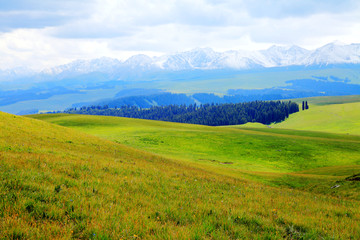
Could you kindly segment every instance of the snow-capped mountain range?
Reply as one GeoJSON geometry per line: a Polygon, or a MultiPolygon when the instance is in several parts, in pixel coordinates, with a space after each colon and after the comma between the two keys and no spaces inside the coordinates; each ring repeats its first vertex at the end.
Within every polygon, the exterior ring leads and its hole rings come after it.
{"type": "Polygon", "coordinates": [[[203,70],[218,69],[243,69],[278,67],[300,65],[314,65],[345,64],[360,64],[360,44],[354,44],[346,45],[338,43],[330,43],[315,50],[309,50],[296,46],[285,47],[281,46],[273,46],[265,50],[255,51],[245,51],[237,50],[222,52],[217,52],[209,48],[199,48],[189,51],[160,56],[161,57],[150,57],[142,54],[133,56],[124,61],[105,57],[91,60],[77,60],[68,64],[48,69],[43,71],[44,74],[57,74],[74,72],[78,73],[101,72],[111,73],[119,71],[130,70],[144,71],[151,70],[165,70],[174,71],[199,69],[203,70]]]}
{"type": "Polygon", "coordinates": [[[282,90],[286,90],[286,95],[290,92],[292,97],[320,96],[327,95],[359,94],[360,76],[360,44],[354,44],[346,45],[338,43],[331,43],[314,50],[309,50],[296,46],[273,46],[265,50],[255,51],[247,51],[235,50],[223,52],[217,52],[209,48],[200,48],[189,51],[165,55],[157,57],[150,57],[146,55],[135,55],[124,61],[106,57],[88,60],[78,60],[38,72],[33,72],[25,68],[12,69],[0,71],[0,111],[15,113],[33,113],[34,107],[38,110],[62,110],[76,103],[91,103],[106,99],[119,97],[118,93],[130,94],[156,92],[218,93],[225,94],[229,91],[243,89],[253,89],[256,96],[259,89],[271,89],[270,93],[264,91],[264,94],[285,94],[282,90]],[[257,69],[249,71],[242,75],[237,73],[251,69],[257,69]],[[272,73],[269,78],[263,76],[268,72],[272,73]],[[274,72],[270,67],[278,67],[274,72]]]}

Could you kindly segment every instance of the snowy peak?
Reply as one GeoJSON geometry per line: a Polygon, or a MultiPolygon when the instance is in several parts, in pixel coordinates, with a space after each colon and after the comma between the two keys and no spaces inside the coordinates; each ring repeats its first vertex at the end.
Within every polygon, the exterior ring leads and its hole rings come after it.
{"type": "Polygon", "coordinates": [[[220,57],[221,53],[216,52],[210,48],[198,48],[193,50],[174,54],[161,57],[155,60],[157,63],[157,65],[164,69],[174,70],[197,69],[212,69],[213,62],[220,57]]]}
{"type": "Polygon", "coordinates": [[[139,54],[131,57],[124,62],[122,67],[126,67],[130,69],[145,70],[150,70],[153,66],[153,60],[152,58],[148,56],[143,54],[139,54]]]}
{"type": "Polygon", "coordinates": [[[102,57],[102,58],[87,60],[77,60],[70,63],[53,68],[44,70],[42,73],[47,74],[54,75],[64,73],[79,73],[100,72],[109,72],[113,71],[115,67],[121,64],[119,60],[111,58],[106,57],[102,57]]]}
{"type": "Polygon", "coordinates": [[[95,72],[112,73],[119,71],[147,71],[158,70],[175,71],[200,69],[204,70],[215,69],[249,69],[263,67],[278,67],[298,65],[321,65],[347,63],[357,64],[360,63],[360,44],[353,44],[347,45],[337,42],[332,42],[312,51],[296,46],[272,46],[266,50],[254,51],[247,51],[235,50],[223,52],[217,52],[210,48],[198,48],[188,51],[165,55],[158,57],[151,57],[141,54],[133,56],[125,61],[109,58],[102,58],[90,60],[78,60],[68,64],[49,69],[43,72],[44,74],[57,75],[55,74],[88,73],[95,72]]]}
{"type": "Polygon", "coordinates": [[[259,67],[263,67],[267,65],[266,61],[264,59],[263,60],[261,55],[256,52],[238,51],[228,51],[224,53],[217,59],[217,61],[215,65],[219,68],[222,68],[227,69],[225,68],[234,69],[246,69],[259,67]]]}
{"type": "Polygon", "coordinates": [[[337,42],[335,43],[330,43],[323,46],[311,52],[308,57],[303,60],[300,64],[307,65],[312,65],[316,64],[323,65],[331,64],[350,63],[360,63],[360,44],[355,44],[345,45],[337,42]]]}
{"type": "Polygon", "coordinates": [[[277,46],[273,46],[266,50],[260,51],[271,65],[276,66],[282,66],[297,65],[297,63],[303,59],[308,55],[310,51],[307,50],[297,46],[294,45],[289,47],[277,46]]]}

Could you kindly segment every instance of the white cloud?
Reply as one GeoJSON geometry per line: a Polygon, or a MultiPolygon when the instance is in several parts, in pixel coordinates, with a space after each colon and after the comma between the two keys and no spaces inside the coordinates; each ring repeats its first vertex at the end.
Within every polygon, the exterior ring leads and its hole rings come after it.
{"type": "Polygon", "coordinates": [[[12,32],[0,35],[0,69],[5,69],[9,68],[22,67],[30,68],[36,70],[41,70],[55,65],[64,64],[76,59],[89,59],[101,56],[107,56],[121,59],[125,59],[139,52],[123,52],[114,50],[109,48],[107,39],[60,39],[49,36],[46,34],[47,30],[29,29],[19,29],[12,32]]]}
{"type": "Polygon", "coordinates": [[[349,24],[349,21],[345,15],[341,15],[317,14],[304,19],[294,18],[286,18],[286,20],[280,19],[262,19],[257,25],[247,29],[255,42],[271,42],[279,44],[297,44],[310,47],[317,47],[320,45],[328,43],[329,37],[332,41],[341,39],[345,42],[350,43],[358,40],[359,34],[353,31],[354,28],[360,20],[360,16],[356,17],[353,24],[349,24]]]}
{"type": "Polygon", "coordinates": [[[245,5],[251,16],[256,17],[278,18],[297,17],[306,17],[314,14],[329,13],[340,13],[352,11],[354,7],[359,7],[358,1],[354,0],[343,0],[341,1],[335,0],[275,0],[265,0],[261,1],[243,1],[245,5]]]}
{"type": "Polygon", "coordinates": [[[66,23],[80,18],[84,18],[90,14],[93,4],[93,0],[88,0],[85,5],[85,1],[64,0],[60,1],[50,1],[28,0],[12,0],[10,1],[3,1],[0,6],[0,32],[9,32],[15,29],[24,28],[42,28],[50,26],[59,26],[66,23]]]}
{"type": "Polygon", "coordinates": [[[115,57],[123,59],[135,53],[159,54],[163,52],[173,52],[187,50],[198,47],[210,47],[218,50],[241,49],[262,49],[274,44],[295,44],[309,48],[314,48],[338,39],[346,43],[357,42],[359,38],[360,9],[358,1],[354,0],[337,1],[333,0],[264,0],[260,1],[230,0],[131,0],[95,0],[89,1],[71,0],[57,1],[23,0],[12,0],[0,6],[0,40],[1,68],[8,68],[18,66],[27,66],[40,69],[80,58],[92,58],[104,56],[115,57]]]}

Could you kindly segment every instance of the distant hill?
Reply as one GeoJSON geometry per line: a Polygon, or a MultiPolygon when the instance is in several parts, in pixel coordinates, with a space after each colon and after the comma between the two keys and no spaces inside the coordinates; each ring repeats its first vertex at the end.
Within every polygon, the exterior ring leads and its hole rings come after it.
{"type": "Polygon", "coordinates": [[[307,101],[310,107],[308,110],[300,111],[289,116],[285,121],[267,126],[262,125],[259,123],[250,123],[234,126],[229,126],[227,127],[242,128],[267,128],[281,129],[302,130],[324,132],[355,135],[360,135],[360,114],[358,110],[360,107],[360,95],[350,95],[348,96],[335,96],[316,97],[293,99],[291,100],[301,105],[303,101],[307,101]]]}
{"type": "Polygon", "coordinates": [[[111,108],[123,106],[134,106],[142,108],[149,108],[155,106],[180,105],[201,104],[211,104],[238,103],[254,101],[275,100],[289,99],[309,97],[320,96],[336,96],[356,94],[360,94],[360,84],[349,84],[346,79],[337,79],[334,81],[331,76],[330,79],[326,78],[318,79],[302,79],[287,81],[285,86],[273,88],[257,89],[229,89],[226,94],[222,95],[211,93],[198,93],[190,94],[165,92],[158,89],[128,89],[120,91],[114,98],[92,102],[74,103],[72,107],[95,106],[103,106],[107,105],[111,108]]]}
{"type": "Polygon", "coordinates": [[[199,105],[193,104],[187,105],[183,104],[179,105],[155,106],[149,107],[151,108],[142,109],[135,106],[125,106],[109,108],[107,105],[103,106],[95,106],[76,108],[72,108],[65,111],[62,113],[74,114],[97,115],[124,117],[156,120],[185,123],[198,124],[213,126],[231,125],[242,124],[249,122],[259,122],[264,124],[268,124],[276,122],[284,121],[289,115],[299,111],[299,104],[289,101],[253,101],[250,102],[230,104],[207,104],[199,105]]]}
{"type": "Polygon", "coordinates": [[[272,125],[275,128],[280,128],[304,130],[320,131],[337,133],[352,134],[360,135],[360,112],[358,111],[360,108],[360,95],[355,96],[331,97],[323,99],[321,98],[308,98],[309,106],[309,110],[301,111],[292,115],[284,122],[272,125]]]}

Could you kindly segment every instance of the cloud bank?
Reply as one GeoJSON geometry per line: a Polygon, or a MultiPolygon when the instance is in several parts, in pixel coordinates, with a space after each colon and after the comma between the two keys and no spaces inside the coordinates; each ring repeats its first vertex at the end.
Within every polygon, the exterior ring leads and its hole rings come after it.
{"type": "Polygon", "coordinates": [[[34,0],[13,0],[0,4],[0,68],[27,67],[39,69],[65,63],[77,59],[85,59],[105,56],[123,59],[137,53],[153,55],[169,52],[183,51],[198,47],[210,47],[220,51],[232,49],[263,49],[275,44],[282,45],[298,45],[312,49],[336,40],[347,43],[360,42],[360,1],[350,0],[339,1],[333,0],[263,0],[259,1],[231,0],[170,0],[166,1],[154,0],[91,0],[87,1],[75,0],[50,1],[34,0]]]}

